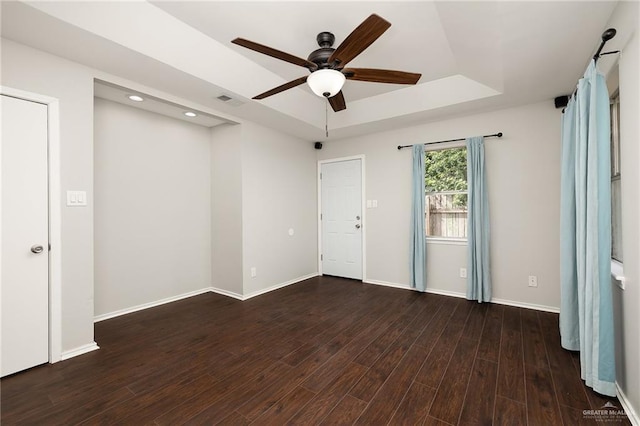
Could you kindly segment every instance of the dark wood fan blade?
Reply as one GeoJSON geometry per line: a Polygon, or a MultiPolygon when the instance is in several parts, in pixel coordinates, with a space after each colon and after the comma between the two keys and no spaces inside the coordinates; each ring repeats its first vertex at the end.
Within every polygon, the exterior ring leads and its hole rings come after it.
{"type": "Polygon", "coordinates": [[[259,100],[273,95],[305,83],[307,79],[307,76],[305,76],[289,82],[258,95],[251,98],[259,100]]]}
{"type": "Polygon", "coordinates": [[[416,84],[421,77],[422,74],[400,71],[380,69],[358,68],[346,68],[341,71],[349,80],[365,81],[370,82],[404,84],[416,84]]]}
{"type": "Polygon", "coordinates": [[[341,91],[337,93],[337,94],[330,98],[328,100],[331,106],[335,112],[337,112],[346,109],[346,105],[343,93],[342,91],[341,91]]]}
{"type": "Polygon", "coordinates": [[[351,33],[337,48],[333,53],[329,59],[328,63],[337,63],[338,66],[342,67],[362,52],[386,31],[392,25],[387,21],[376,14],[372,14],[355,29],[351,33]]]}
{"type": "Polygon", "coordinates": [[[317,69],[317,65],[314,63],[305,59],[301,58],[295,56],[272,48],[264,45],[241,38],[236,38],[231,42],[238,45],[258,52],[293,64],[308,68],[309,70],[313,71],[317,69]]]}

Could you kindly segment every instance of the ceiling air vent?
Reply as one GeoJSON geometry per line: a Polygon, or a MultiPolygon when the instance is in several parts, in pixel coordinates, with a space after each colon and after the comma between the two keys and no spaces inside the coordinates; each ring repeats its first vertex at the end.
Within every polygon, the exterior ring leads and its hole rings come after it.
{"type": "Polygon", "coordinates": [[[217,95],[216,99],[227,104],[228,105],[236,107],[241,105],[245,103],[237,99],[235,99],[230,96],[225,94],[222,94],[218,96],[217,95]]]}

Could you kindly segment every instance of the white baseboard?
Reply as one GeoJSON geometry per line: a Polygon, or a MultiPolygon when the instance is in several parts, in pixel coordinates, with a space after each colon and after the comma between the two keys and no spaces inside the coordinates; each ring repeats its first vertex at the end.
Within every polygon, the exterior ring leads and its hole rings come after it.
{"type": "MultiPolygon", "coordinates": [[[[98,322],[123,315],[150,308],[208,292],[215,293],[242,301],[315,277],[320,273],[313,273],[300,277],[263,289],[244,295],[214,287],[209,287],[156,301],[147,303],[124,309],[100,315],[94,317],[94,322],[98,322]]],[[[555,307],[527,303],[494,298],[490,302],[498,304],[519,307],[548,312],[558,313],[559,309],[555,307]]],[[[364,283],[414,291],[418,291],[406,285],[378,280],[367,279],[363,281],[364,283]]],[[[461,298],[467,298],[464,293],[438,289],[427,288],[426,292],[429,293],[461,298]]]]}
{"type": "Polygon", "coordinates": [[[377,280],[365,279],[367,280],[363,280],[363,283],[377,285],[395,288],[407,290],[415,291],[417,290],[406,285],[399,284],[385,281],[377,280]]]}
{"type": "Polygon", "coordinates": [[[60,361],[62,361],[84,354],[99,349],[99,346],[94,342],[88,344],[66,351],[62,352],[61,356],[60,361]]]}
{"type": "MultiPolygon", "coordinates": [[[[384,286],[388,287],[401,289],[415,291],[419,291],[414,288],[407,285],[400,284],[378,280],[370,280],[368,279],[363,281],[364,283],[384,286]]],[[[462,293],[445,290],[441,290],[437,289],[427,288],[425,292],[428,293],[443,295],[448,296],[461,298],[465,298],[467,296],[462,293]]]]}
{"type": "MultiPolygon", "coordinates": [[[[407,285],[400,284],[389,282],[377,280],[370,280],[368,279],[363,281],[364,283],[378,285],[395,288],[414,291],[419,291],[414,288],[407,285]]],[[[462,293],[445,290],[427,288],[425,292],[428,293],[443,295],[448,296],[461,298],[465,298],[467,296],[462,293]]]]}
{"type": "Polygon", "coordinates": [[[94,317],[94,323],[142,310],[161,305],[208,292],[213,291],[210,287],[170,297],[156,301],[150,302],[135,306],[104,314],[98,315],[94,317]]]}
{"type": "Polygon", "coordinates": [[[269,292],[303,281],[320,275],[317,272],[303,276],[273,286],[244,295],[242,300],[246,300],[269,292]]]}
{"type": "Polygon", "coordinates": [[[94,317],[94,323],[113,318],[123,315],[154,307],[169,303],[190,297],[206,293],[211,292],[236,299],[242,301],[294,284],[319,275],[318,273],[313,273],[300,277],[245,295],[214,287],[209,287],[156,301],[143,304],[100,315],[94,317]]]}
{"type": "Polygon", "coordinates": [[[466,294],[464,293],[446,290],[438,289],[427,288],[425,292],[429,293],[448,296],[453,297],[466,299],[466,294]]]}
{"type": "Polygon", "coordinates": [[[630,421],[633,426],[640,426],[640,417],[633,407],[625,394],[622,390],[616,381],[616,389],[618,398],[626,414],[630,421]]]}
{"type": "Polygon", "coordinates": [[[221,295],[233,298],[241,301],[245,299],[243,297],[242,295],[228,290],[222,289],[215,287],[210,287],[208,291],[221,295]]]}
{"type": "MultiPolygon", "coordinates": [[[[548,306],[508,300],[492,298],[490,303],[525,308],[540,311],[556,313],[559,313],[559,308],[548,306]]],[[[417,291],[416,289],[406,285],[383,281],[366,279],[363,283],[372,284],[385,286],[395,288],[417,291]]],[[[426,293],[436,294],[466,299],[466,294],[464,293],[439,289],[427,288],[426,293]]]]}
{"type": "Polygon", "coordinates": [[[534,304],[522,302],[506,300],[502,299],[493,299],[492,297],[491,302],[494,303],[504,305],[517,307],[535,310],[539,311],[555,313],[559,313],[559,308],[550,306],[534,304]]]}

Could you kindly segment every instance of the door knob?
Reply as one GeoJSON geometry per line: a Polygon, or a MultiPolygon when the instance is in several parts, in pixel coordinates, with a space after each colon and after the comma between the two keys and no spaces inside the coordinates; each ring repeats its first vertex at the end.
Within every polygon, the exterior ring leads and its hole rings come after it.
{"type": "Polygon", "coordinates": [[[361,227],[361,225],[359,224],[357,224],[355,225],[356,229],[360,229],[361,227]]]}
{"type": "Polygon", "coordinates": [[[39,245],[33,245],[30,250],[31,250],[32,253],[38,254],[43,252],[43,246],[39,245]]]}

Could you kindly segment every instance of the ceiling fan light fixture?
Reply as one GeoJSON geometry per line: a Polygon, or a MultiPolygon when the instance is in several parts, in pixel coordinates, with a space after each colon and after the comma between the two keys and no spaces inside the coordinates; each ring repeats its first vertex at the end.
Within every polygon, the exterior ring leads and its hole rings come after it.
{"type": "Polygon", "coordinates": [[[339,92],[340,92],[347,78],[340,71],[329,69],[322,69],[313,72],[308,76],[307,81],[308,84],[311,89],[317,96],[329,98],[334,96],[339,92]]]}

